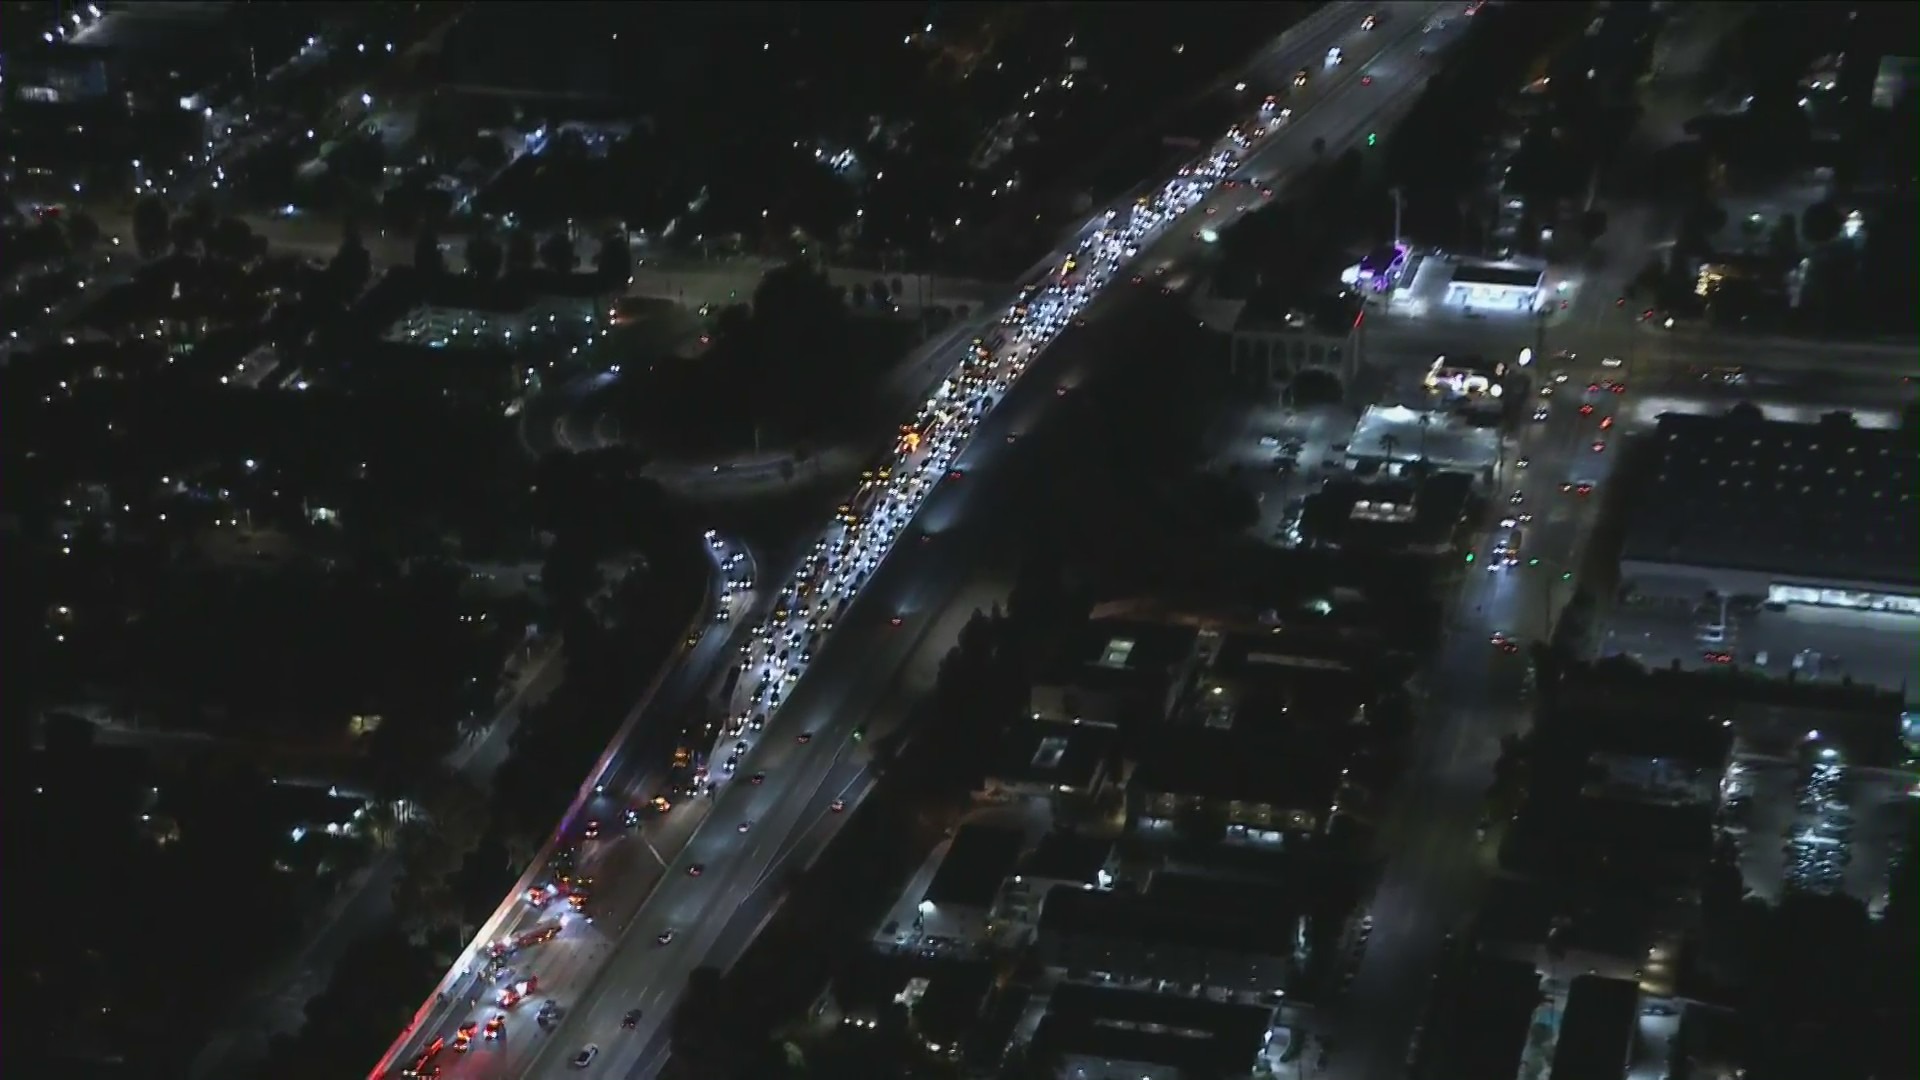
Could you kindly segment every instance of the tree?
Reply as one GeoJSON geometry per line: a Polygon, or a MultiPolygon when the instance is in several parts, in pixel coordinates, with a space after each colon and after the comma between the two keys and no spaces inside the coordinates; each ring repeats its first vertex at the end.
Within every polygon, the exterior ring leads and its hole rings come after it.
{"type": "Polygon", "coordinates": [[[191,254],[196,252],[199,248],[202,237],[191,218],[184,216],[174,218],[169,227],[169,235],[173,250],[178,254],[191,254]]]}
{"type": "Polygon", "coordinates": [[[566,230],[558,230],[548,235],[538,248],[538,255],[541,263],[548,269],[557,274],[569,274],[578,266],[578,256],[573,240],[566,230]]]}
{"type": "Polygon", "coordinates": [[[137,201],[133,212],[132,224],[136,249],[142,258],[153,258],[163,253],[169,241],[170,216],[166,204],[156,196],[146,196],[137,201]]]}
{"type": "Polygon", "coordinates": [[[532,234],[523,227],[514,229],[509,235],[505,259],[506,269],[509,275],[523,275],[532,271],[537,261],[537,249],[536,242],[532,234]]]}
{"type": "Polygon", "coordinates": [[[500,244],[488,230],[481,229],[474,232],[467,241],[465,251],[466,270],[470,274],[483,280],[491,280],[499,275],[504,254],[500,244]]]}
{"type": "Polygon", "coordinates": [[[864,309],[868,304],[869,299],[867,286],[863,283],[856,283],[850,287],[850,297],[851,305],[857,309],[864,309]]]}
{"type": "Polygon", "coordinates": [[[1769,249],[1776,258],[1788,263],[1797,261],[1799,254],[1799,232],[1795,217],[1790,213],[1781,213],[1778,218],[1769,239],[1769,249]]]}
{"type": "Polygon", "coordinates": [[[371,278],[372,264],[371,256],[355,231],[349,230],[344,237],[341,245],[329,265],[329,270],[345,287],[350,294],[357,294],[371,278]]]}
{"type": "Polygon", "coordinates": [[[597,561],[599,553],[584,535],[584,530],[570,528],[561,530],[547,552],[542,567],[542,587],[557,610],[580,609],[603,586],[602,575],[597,561]]]}
{"type": "Polygon", "coordinates": [[[218,221],[207,235],[206,245],[209,255],[238,262],[244,261],[251,256],[253,235],[251,228],[243,221],[237,218],[226,218],[218,221]]]}
{"type": "Polygon", "coordinates": [[[101,230],[99,224],[92,216],[82,212],[76,212],[67,219],[67,238],[75,252],[85,254],[91,251],[101,238],[101,230]]]}
{"type": "Polygon", "coordinates": [[[445,272],[445,260],[437,230],[430,226],[420,228],[415,240],[413,258],[415,269],[425,276],[437,277],[445,272]]]}
{"type": "Polygon", "coordinates": [[[631,249],[624,235],[613,231],[602,237],[595,258],[596,275],[608,287],[623,287],[631,280],[633,269],[631,249]]]}
{"type": "Polygon", "coordinates": [[[1840,235],[1843,220],[1837,208],[1832,202],[1824,200],[1811,205],[1801,214],[1800,227],[1801,234],[1807,243],[1817,247],[1830,243],[1840,235]]]}

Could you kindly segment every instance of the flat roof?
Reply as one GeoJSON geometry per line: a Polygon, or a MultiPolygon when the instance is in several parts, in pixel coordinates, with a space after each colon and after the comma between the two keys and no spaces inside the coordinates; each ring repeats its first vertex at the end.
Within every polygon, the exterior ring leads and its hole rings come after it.
{"type": "Polygon", "coordinates": [[[1267,889],[1244,882],[1223,882],[1185,876],[1159,875],[1146,893],[1094,890],[1062,885],[1049,889],[1041,905],[1040,935],[1127,943],[1146,949],[1163,946],[1286,959],[1293,949],[1293,916],[1300,913],[1300,899],[1280,889],[1267,889]]]}
{"type": "Polygon", "coordinates": [[[1011,873],[1024,845],[1024,834],[1018,829],[977,824],[961,826],[922,898],[935,904],[985,908],[991,905],[1004,879],[1011,873]]]}
{"type": "Polygon", "coordinates": [[[1122,685],[1154,686],[1164,683],[1174,670],[1192,657],[1198,637],[1197,627],[1159,621],[1097,618],[1087,621],[1062,648],[1057,662],[1049,666],[1039,681],[1069,682],[1106,688],[1122,685]]]}
{"type": "Polygon", "coordinates": [[[1359,294],[1343,293],[1302,296],[1274,287],[1255,288],[1243,305],[1234,325],[1234,332],[1311,334],[1343,338],[1354,330],[1361,310],[1359,294]]]}
{"type": "Polygon", "coordinates": [[[1507,1080],[1518,1075],[1534,1012],[1540,1002],[1540,978],[1532,964],[1482,953],[1472,958],[1460,978],[1459,992],[1442,998],[1452,1006],[1444,1010],[1452,1014],[1447,1022],[1429,1025],[1423,1058],[1432,1064],[1420,1074],[1435,1080],[1507,1080]]]}
{"type": "Polygon", "coordinates": [[[858,950],[846,959],[833,976],[833,994],[844,1011],[863,1009],[883,1010],[896,1003],[911,1005],[915,1025],[928,1037],[941,1041],[953,1041],[969,1034],[980,1025],[983,1004],[995,978],[991,961],[927,957],[913,951],[889,952],[858,950]]]}
{"type": "Polygon", "coordinates": [[[1107,867],[1113,856],[1115,845],[1112,840],[1066,832],[1054,831],[1048,833],[1023,862],[1020,869],[1021,873],[1046,880],[1094,883],[1101,871],[1107,867]]]}
{"type": "Polygon", "coordinates": [[[1251,1070],[1265,1045],[1273,1019],[1272,1008],[1068,983],[1055,988],[1033,1041],[1039,1060],[1058,1054],[1073,1054],[1174,1067],[1189,1075],[1242,1075],[1251,1070]]]}
{"type": "Polygon", "coordinates": [[[1494,467],[1501,457],[1498,431],[1468,424],[1453,413],[1378,405],[1366,408],[1348,441],[1348,458],[1374,458],[1410,462],[1424,458],[1434,466],[1472,473],[1494,467]]]}
{"type": "Polygon", "coordinates": [[[1113,729],[1093,724],[1077,724],[1043,719],[1017,722],[1008,731],[993,777],[1001,781],[1087,788],[1116,743],[1118,734],[1113,729]]]}
{"type": "Polygon", "coordinates": [[[1920,476],[1920,443],[1907,431],[1865,428],[1832,420],[1807,425],[1746,415],[1715,416],[1663,414],[1653,437],[1654,460],[1645,478],[1637,481],[1622,560],[1857,581],[1910,589],[1920,585],[1920,510],[1913,495],[1920,476]]]}
{"type": "Polygon", "coordinates": [[[1631,981],[1583,974],[1572,981],[1550,1072],[1554,1080],[1621,1080],[1625,1075],[1638,1013],[1638,987],[1631,981]]]}
{"type": "Polygon", "coordinates": [[[1317,732],[1300,733],[1251,729],[1231,730],[1190,725],[1159,727],[1141,740],[1128,784],[1141,792],[1281,804],[1285,810],[1325,806],[1338,788],[1341,752],[1320,744],[1317,732]]]}
{"type": "Polygon", "coordinates": [[[1546,275],[1544,269],[1507,265],[1464,262],[1455,263],[1451,280],[1458,283],[1506,286],[1520,288],[1540,288],[1546,275]]]}

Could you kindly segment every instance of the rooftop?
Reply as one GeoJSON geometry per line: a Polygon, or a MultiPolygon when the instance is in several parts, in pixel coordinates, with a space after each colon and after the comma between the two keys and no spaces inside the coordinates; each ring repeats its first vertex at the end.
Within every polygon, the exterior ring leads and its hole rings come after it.
{"type": "Polygon", "coordinates": [[[1037,847],[1028,854],[1020,869],[1023,875],[1045,880],[1093,884],[1114,855],[1114,843],[1110,840],[1057,831],[1048,833],[1037,847]]]}
{"type": "Polygon", "coordinates": [[[1459,976],[1458,992],[1441,997],[1442,1009],[1450,1014],[1446,1022],[1429,1025],[1421,1056],[1431,1065],[1421,1075],[1437,1080],[1482,1080],[1517,1076],[1535,1010],[1540,1000],[1540,978],[1531,964],[1484,954],[1473,957],[1459,976]]]}
{"type": "Polygon", "coordinates": [[[911,1009],[915,1026],[931,1041],[959,1042],[979,1024],[982,1005],[994,979],[989,962],[926,957],[911,951],[899,953],[860,951],[853,954],[834,976],[832,992],[841,1010],[848,1015],[875,1015],[898,1003],[911,1009]]]}
{"type": "Polygon", "coordinates": [[[1360,310],[1358,294],[1345,292],[1302,297],[1271,286],[1263,286],[1255,289],[1245,302],[1234,325],[1234,332],[1314,334],[1344,338],[1357,326],[1360,310]]]}
{"type": "Polygon", "coordinates": [[[981,908],[990,907],[1004,880],[1012,871],[1024,844],[1024,836],[1020,830],[982,825],[965,825],[960,828],[928,887],[923,899],[934,904],[981,908]]]}
{"type": "Polygon", "coordinates": [[[1173,1067],[1184,1075],[1231,1076],[1250,1073],[1265,1044],[1273,1017],[1272,1008],[1231,1004],[1160,994],[1066,983],[1054,990],[1033,1041],[1036,1059],[1048,1060],[1058,1053],[1173,1067]]]}
{"type": "Polygon", "coordinates": [[[1453,282],[1472,284],[1500,285],[1524,288],[1537,288],[1542,285],[1545,275],[1544,269],[1510,264],[1493,264],[1462,261],[1455,265],[1452,277],[1453,282]]]}
{"type": "Polygon", "coordinates": [[[1166,946],[1223,953],[1284,958],[1291,955],[1301,900],[1282,890],[1182,876],[1159,875],[1148,893],[1091,890],[1059,885],[1049,890],[1043,902],[1040,926],[1041,935],[1131,943],[1147,948],[1166,946]]]}
{"type": "Polygon", "coordinates": [[[1198,633],[1193,627],[1154,621],[1118,619],[1092,619],[1061,650],[1058,660],[1041,677],[1042,681],[1050,680],[1102,688],[1122,686],[1163,687],[1170,675],[1192,657],[1198,633]]]}
{"type": "Polygon", "coordinates": [[[1081,791],[1090,788],[1116,743],[1116,734],[1113,729],[1091,724],[1081,724],[1043,719],[1014,724],[1007,734],[999,762],[992,774],[993,779],[1002,783],[1067,788],[1081,791]]]}
{"type": "Polygon", "coordinates": [[[1623,1080],[1631,1051],[1638,1010],[1638,987],[1631,981],[1583,974],[1572,980],[1550,1073],[1557,1080],[1623,1080]]]}
{"type": "Polygon", "coordinates": [[[1908,588],[1920,585],[1920,511],[1913,496],[1920,471],[1920,445],[1907,432],[1864,428],[1836,420],[1805,424],[1738,415],[1712,416],[1666,414],[1660,418],[1654,440],[1656,458],[1645,483],[1638,485],[1622,560],[1672,563],[1871,582],[1908,588]]]}

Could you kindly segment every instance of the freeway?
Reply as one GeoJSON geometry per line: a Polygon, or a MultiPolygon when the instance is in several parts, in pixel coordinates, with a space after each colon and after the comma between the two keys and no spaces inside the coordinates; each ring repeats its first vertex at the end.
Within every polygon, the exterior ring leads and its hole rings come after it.
{"type": "MultiPolygon", "coordinates": [[[[717,771],[763,778],[759,783],[720,780],[713,793],[642,827],[637,838],[591,840],[594,880],[613,879],[587,903],[593,922],[536,948],[574,939],[583,944],[552,957],[540,991],[566,996],[553,1037],[514,1031],[527,1025],[508,1019],[505,1052],[454,1059],[454,1068],[496,1076],[565,1072],[581,1048],[592,1044],[596,1071],[623,1072],[656,1057],[663,1024],[688,972],[715,948],[741,942],[737,903],[755,896],[844,789],[856,793],[861,772],[850,729],[864,718],[853,703],[888,697],[931,630],[951,618],[955,603],[936,575],[914,576],[914,561],[944,546],[937,537],[905,545],[906,557],[884,562],[929,494],[940,493],[924,520],[937,528],[952,492],[978,489],[964,477],[1019,430],[1027,406],[991,411],[1004,399],[1053,400],[1017,378],[1135,259],[1168,261],[1193,251],[1181,214],[1212,198],[1229,170],[1259,182],[1261,170],[1299,168],[1317,131],[1334,150],[1356,135],[1374,111],[1412,96],[1417,22],[1392,32],[1363,36],[1352,27],[1348,65],[1321,72],[1315,89],[1295,97],[1292,133],[1257,144],[1289,127],[1273,114],[1235,135],[1136,209],[1081,234],[1058,270],[1024,292],[1004,325],[933,394],[917,423],[923,439],[896,457],[892,473],[861,494],[805,560],[779,602],[781,609],[746,640],[748,658],[717,757],[737,739],[748,746],[717,771]],[[885,648],[824,650],[823,633],[834,620],[849,637],[896,633],[906,654],[889,670],[885,648]],[[798,679],[818,647],[830,672],[837,654],[858,682],[881,672],[880,690],[844,691],[836,678],[798,679]],[[1359,73],[1371,65],[1408,76],[1400,94],[1370,94],[1359,73]],[[907,582],[889,603],[847,606],[870,579],[907,582]],[[635,891],[648,896],[635,914],[626,905],[635,891]],[[628,1035],[621,1022],[632,1008],[641,1010],[628,1035]],[[990,433],[969,443],[977,424],[990,433]],[[789,686],[792,699],[773,712],[789,686]]],[[[487,1011],[473,985],[421,1022],[403,1048],[452,1035],[453,1027],[487,1011]]],[[[610,804],[645,796],[649,789],[620,774],[603,781],[610,804]]],[[[544,913],[495,921],[508,933],[539,923],[544,913]]]]}

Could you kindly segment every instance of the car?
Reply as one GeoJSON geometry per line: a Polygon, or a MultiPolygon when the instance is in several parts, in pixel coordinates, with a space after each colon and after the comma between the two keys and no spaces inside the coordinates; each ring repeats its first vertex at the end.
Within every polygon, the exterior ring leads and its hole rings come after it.
{"type": "Polygon", "coordinates": [[[1523,502],[1525,497],[1524,491],[1516,489],[1509,497],[1509,501],[1510,505],[1518,505],[1523,502]]]}
{"type": "Polygon", "coordinates": [[[750,782],[756,785],[764,783],[767,775],[763,772],[757,772],[750,777],[750,782]]]}
{"type": "Polygon", "coordinates": [[[1549,420],[1552,411],[1547,407],[1543,406],[1535,409],[1532,419],[1536,422],[1543,422],[1549,420]]]}
{"type": "Polygon", "coordinates": [[[488,1019],[484,1027],[484,1037],[486,1041],[498,1041],[504,1037],[506,1018],[503,1014],[496,1014],[488,1019]]]}
{"type": "Polygon", "coordinates": [[[1711,651],[1703,653],[1703,658],[1706,662],[1714,664],[1731,664],[1733,659],[1732,654],[1722,651],[1711,651]]]}
{"type": "Polygon", "coordinates": [[[846,807],[846,803],[844,799],[840,798],[835,798],[830,804],[829,808],[831,812],[839,813],[844,811],[846,807]]]}
{"type": "Polygon", "coordinates": [[[698,877],[702,875],[704,871],[704,864],[696,863],[689,866],[687,872],[688,876],[694,877],[698,877]]]}
{"type": "Polygon", "coordinates": [[[463,1053],[470,1049],[470,1044],[479,1027],[476,1022],[469,1021],[459,1026],[454,1037],[453,1048],[456,1052],[463,1053]]]}
{"type": "Polygon", "coordinates": [[[1362,19],[1361,28],[1364,31],[1370,31],[1374,29],[1376,25],[1376,15],[1372,14],[1368,14],[1362,19]]]}
{"type": "Polygon", "coordinates": [[[591,820],[586,825],[583,831],[583,838],[587,840],[593,840],[599,838],[601,827],[599,820],[591,820]]]}
{"type": "Polygon", "coordinates": [[[642,1010],[638,1009],[631,1009],[623,1016],[622,1023],[622,1028],[630,1030],[636,1028],[639,1021],[642,1017],[642,1010]]]}
{"type": "Polygon", "coordinates": [[[753,824],[752,818],[742,821],[737,827],[737,832],[744,834],[750,831],[753,824]]]}
{"type": "Polygon", "coordinates": [[[634,807],[629,807],[623,811],[623,825],[627,828],[636,828],[640,825],[641,819],[641,814],[639,809],[634,807]]]}
{"type": "Polygon", "coordinates": [[[1539,396],[1544,398],[1553,396],[1555,391],[1554,385],[1549,384],[1541,387],[1539,391],[1539,396]]]}
{"type": "Polygon", "coordinates": [[[657,944],[663,946],[670,944],[674,939],[675,935],[675,931],[671,929],[666,929],[659,933],[656,937],[657,944]]]}
{"type": "Polygon", "coordinates": [[[599,1047],[594,1044],[587,1044],[578,1052],[572,1060],[572,1067],[576,1069],[586,1069],[598,1057],[599,1047]]]}
{"type": "Polygon", "coordinates": [[[1360,80],[1360,83],[1363,87],[1372,85],[1373,79],[1371,75],[1363,75],[1360,80]]]}
{"type": "Polygon", "coordinates": [[[1619,357],[1611,356],[1602,357],[1601,363],[1601,367],[1607,369],[1612,369],[1621,367],[1623,362],[1619,357]]]}
{"type": "Polygon", "coordinates": [[[1309,78],[1309,71],[1305,68],[1301,68],[1296,73],[1293,79],[1293,86],[1297,88],[1302,88],[1307,85],[1309,78]]]}
{"type": "Polygon", "coordinates": [[[809,731],[802,731],[796,738],[796,742],[800,744],[807,744],[813,739],[813,732],[809,731]]]}
{"type": "Polygon", "coordinates": [[[1611,415],[1603,417],[1599,424],[1599,430],[1604,431],[1610,430],[1614,423],[1614,418],[1611,415]]]}
{"type": "Polygon", "coordinates": [[[1516,460],[1516,467],[1520,469],[1525,469],[1529,467],[1530,463],[1530,458],[1526,457],[1521,457],[1516,460]]]}
{"type": "Polygon", "coordinates": [[[1579,409],[1579,415],[1583,416],[1589,416],[1595,411],[1594,406],[1590,403],[1583,403],[1579,409]]]}

